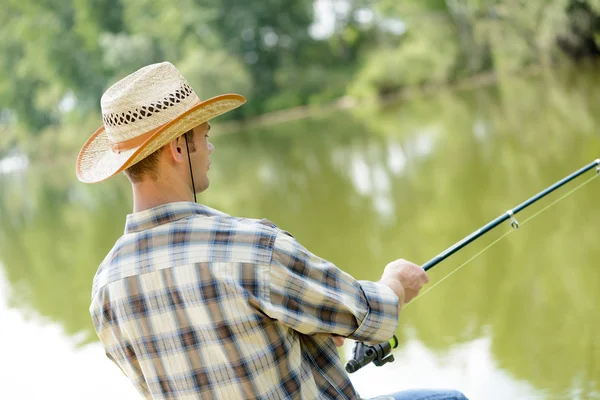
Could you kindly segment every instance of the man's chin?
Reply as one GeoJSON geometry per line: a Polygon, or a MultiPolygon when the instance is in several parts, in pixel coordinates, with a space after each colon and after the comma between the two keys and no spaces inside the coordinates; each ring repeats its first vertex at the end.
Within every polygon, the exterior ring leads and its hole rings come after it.
{"type": "Polygon", "coordinates": [[[210,184],[210,181],[207,176],[202,183],[202,184],[195,187],[196,192],[197,194],[201,193],[205,191],[209,188],[210,184]]]}

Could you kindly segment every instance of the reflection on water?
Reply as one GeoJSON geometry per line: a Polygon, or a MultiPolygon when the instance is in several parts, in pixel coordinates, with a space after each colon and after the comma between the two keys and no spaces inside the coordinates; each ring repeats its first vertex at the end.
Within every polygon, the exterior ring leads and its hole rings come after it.
{"type": "Polygon", "coordinates": [[[114,399],[137,398],[137,393],[132,385],[104,355],[104,351],[99,343],[77,346],[81,341],[80,335],[67,336],[60,324],[50,322],[47,318],[40,316],[34,311],[28,312],[8,307],[7,300],[10,290],[0,268],[0,352],[2,359],[0,366],[0,376],[2,376],[1,397],[7,399],[43,399],[50,398],[104,400],[110,398],[114,399]]]}
{"type": "Polygon", "coordinates": [[[18,172],[26,169],[29,164],[29,160],[25,155],[19,154],[11,154],[0,159],[0,175],[5,174],[10,174],[18,172]]]}
{"type": "Polygon", "coordinates": [[[405,345],[395,351],[396,362],[387,365],[384,369],[371,365],[357,372],[353,378],[353,383],[362,396],[374,397],[382,393],[392,393],[399,390],[409,390],[415,388],[452,388],[459,387],[473,399],[504,400],[532,400],[544,398],[542,393],[526,382],[517,380],[499,368],[491,353],[491,338],[483,337],[469,342],[452,346],[441,354],[436,354],[421,342],[413,339],[407,341],[405,345]]]}
{"type": "MultiPolygon", "coordinates": [[[[356,110],[255,131],[216,137],[211,170],[211,187],[198,201],[232,214],[269,219],[291,232],[306,246],[360,279],[378,280],[385,264],[399,256],[422,263],[512,206],[600,156],[598,86],[592,74],[560,77],[512,78],[496,86],[467,92],[446,92],[373,111],[356,110]]],[[[512,234],[403,311],[398,335],[401,340],[395,363],[363,370],[352,377],[365,396],[409,387],[456,387],[474,398],[599,398],[600,366],[598,306],[600,281],[598,234],[600,178],[512,234]]],[[[120,234],[131,203],[130,189],[124,177],[94,186],[77,183],[71,162],[50,168],[34,166],[22,173],[0,175],[0,260],[12,293],[0,315],[3,335],[9,335],[13,350],[6,349],[8,364],[25,365],[13,348],[30,346],[32,335],[41,337],[31,349],[40,356],[39,367],[31,373],[51,382],[63,382],[71,376],[86,384],[98,375],[118,386],[117,367],[88,372],[108,365],[97,344],[88,313],[91,280],[99,263],[120,234]],[[56,363],[90,366],[64,372],[56,363]],[[25,321],[26,310],[33,310],[34,320],[25,321]]],[[[510,228],[503,226],[429,272],[433,284],[510,228]]],[[[519,215],[521,221],[566,192],[562,191],[519,215]]],[[[128,396],[115,389],[115,399],[128,396]]],[[[56,389],[60,385],[50,384],[48,396],[56,389]]]]}

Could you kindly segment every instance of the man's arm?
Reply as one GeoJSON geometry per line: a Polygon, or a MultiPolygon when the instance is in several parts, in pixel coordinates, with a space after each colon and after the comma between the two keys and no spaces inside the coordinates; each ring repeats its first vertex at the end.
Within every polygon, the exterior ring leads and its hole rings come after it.
{"type": "Polygon", "coordinates": [[[276,237],[272,260],[268,270],[268,281],[263,294],[263,312],[303,334],[325,333],[347,337],[357,340],[375,342],[389,340],[397,329],[399,308],[399,298],[395,291],[383,282],[358,281],[331,263],[313,254],[291,237],[280,232],[276,237]]]}
{"type": "Polygon", "coordinates": [[[96,333],[105,351],[107,358],[119,367],[119,368],[130,380],[140,394],[146,399],[151,399],[152,396],[149,390],[133,348],[131,345],[124,346],[124,344],[118,341],[123,339],[114,331],[119,329],[112,324],[115,323],[114,312],[110,303],[105,296],[101,288],[94,296],[89,310],[96,333]]]}

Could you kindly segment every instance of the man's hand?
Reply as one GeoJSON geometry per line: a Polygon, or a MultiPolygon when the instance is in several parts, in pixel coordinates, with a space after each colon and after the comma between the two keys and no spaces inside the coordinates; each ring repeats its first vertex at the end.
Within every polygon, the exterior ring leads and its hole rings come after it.
{"type": "Polygon", "coordinates": [[[429,282],[428,274],[422,268],[415,264],[402,259],[398,259],[390,263],[385,267],[380,283],[390,287],[399,298],[399,306],[407,303],[417,296],[423,285],[429,282]]]}
{"type": "MultiPolygon", "coordinates": [[[[415,264],[402,259],[398,259],[390,263],[385,267],[380,283],[390,287],[399,298],[399,308],[410,301],[417,296],[423,285],[429,282],[429,278],[427,274],[422,268],[415,264]]],[[[345,337],[334,335],[332,338],[336,347],[341,347],[344,343],[345,337]]]]}

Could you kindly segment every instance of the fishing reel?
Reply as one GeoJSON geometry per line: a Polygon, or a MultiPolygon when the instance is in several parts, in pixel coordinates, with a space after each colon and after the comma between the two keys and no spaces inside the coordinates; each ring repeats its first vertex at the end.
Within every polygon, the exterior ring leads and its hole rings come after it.
{"type": "Polygon", "coordinates": [[[389,362],[394,362],[394,357],[390,354],[391,350],[398,346],[398,340],[395,335],[387,342],[386,342],[371,346],[365,344],[361,342],[355,342],[352,352],[352,359],[346,363],[345,368],[348,373],[352,373],[372,362],[373,362],[375,366],[382,366],[389,362]]]}

